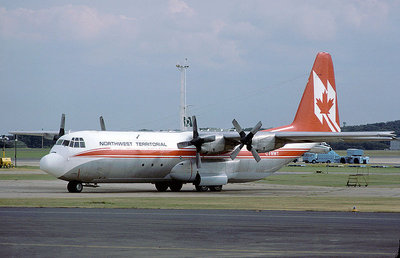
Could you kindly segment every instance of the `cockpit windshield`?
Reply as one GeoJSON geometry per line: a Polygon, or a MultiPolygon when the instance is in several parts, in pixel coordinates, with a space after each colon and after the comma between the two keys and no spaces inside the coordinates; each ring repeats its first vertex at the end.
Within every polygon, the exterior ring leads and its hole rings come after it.
{"type": "Polygon", "coordinates": [[[55,145],[59,145],[68,146],[74,148],[85,148],[85,140],[84,142],[83,138],[77,137],[75,137],[70,140],[60,139],[57,141],[55,145]]]}

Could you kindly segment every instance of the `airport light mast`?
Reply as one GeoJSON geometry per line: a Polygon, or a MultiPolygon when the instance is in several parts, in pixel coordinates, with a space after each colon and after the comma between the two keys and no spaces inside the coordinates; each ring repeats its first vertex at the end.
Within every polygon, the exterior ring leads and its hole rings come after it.
{"type": "Polygon", "coordinates": [[[185,58],[185,64],[183,65],[177,64],[176,66],[181,73],[181,80],[180,101],[180,130],[184,132],[187,128],[191,126],[191,122],[187,117],[186,110],[187,112],[186,97],[186,69],[190,67],[187,64],[187,58],[185,58]]]}

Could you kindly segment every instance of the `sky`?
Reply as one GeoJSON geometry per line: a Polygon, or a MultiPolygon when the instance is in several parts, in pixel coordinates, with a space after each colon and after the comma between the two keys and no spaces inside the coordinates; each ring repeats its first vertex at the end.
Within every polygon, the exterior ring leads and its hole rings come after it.
{"type": "Polygon", "coordinates": [[[252,127],[261,120],[265,128],[291,124],[295,114],[316,55],[320,51],[330,52],[335,69],[340,121],[351,125],[400,120],[400,64],[400,1],[368,0],[318,1],[237,1],[233,0],[201,1],[182,0],[148,1],[99,0],[93,1],[36,1],[0,0],[0,73],[1,111],[0,134],[13,130],[58,130],[61,114],[66,113],[66,130],[100,129],[98,118],[103,115],[108,130],[135,130],[144,129],[163,130],[179,128],[180,74],[176,66],[188,58],[187,83],[187,102],[191,114],[196,116],[200,127],[230,128],[235,117],[243,127],[252,127]]]}

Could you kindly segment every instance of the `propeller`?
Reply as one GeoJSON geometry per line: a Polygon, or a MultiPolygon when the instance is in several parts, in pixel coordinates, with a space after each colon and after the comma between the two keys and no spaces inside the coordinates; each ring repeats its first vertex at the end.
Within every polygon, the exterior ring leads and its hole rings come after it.
{"type": "Polygon", "coordinates": [[[192,116],[193,128],[193,137],[190,141],[180,142],[177,144],[178,148],[184,148],[190,146],[195,146],[196,148],[196,164],[197,168],[201,168],[201,159],[200,155],[201,147],[204,143],[215,141],[215,137],[213,134],[212,136],[200,137],[198,132],[197,121],[195,116],[192,116]]]}
{"type": "Polygon", "coordinates": [[[53,140],[56,141],[62,136],[65,134],[65,114],[62,114],[61,121],[60,125],[59,134],[54,136],[53,140]]]}
{"type": "Polygon", "coordinates": [[[106,131],[105,123],[103,117],[104,116],[100,116],[99,120],[100,118],[100,123],[101,131],[106,131]]]}
{"type": "Polygon", "coordinates": [[[241,138],[240,139],[240,145],[235,148],[232,152],[230,156],[233,161],[237,156],[245,144],[247,149],[247,150],[251,152],[254,158],[258,163],[261,159],[259,155],[252,145],[252,139],[254,136],[260,129],[262,125],[261,121],[258,122],[250,132],[246,135],[246,134],[240,126],[238,122],[234,119],[232,122],[236,130],[239,134],[241,138]]]}

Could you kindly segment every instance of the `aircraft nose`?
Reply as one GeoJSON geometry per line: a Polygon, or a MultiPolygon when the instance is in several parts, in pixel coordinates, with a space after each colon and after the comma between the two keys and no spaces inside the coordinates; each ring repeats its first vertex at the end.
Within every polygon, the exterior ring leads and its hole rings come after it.
{"type": "Polygon", "coordinates": [[[63,168],[64,168],[65,159],[60,155],[56,153],[51,153],[41,158],[40,163],[40,169],[48,173],[57,177],[58,178],[62,176],[65,173],[63,168]]]}

